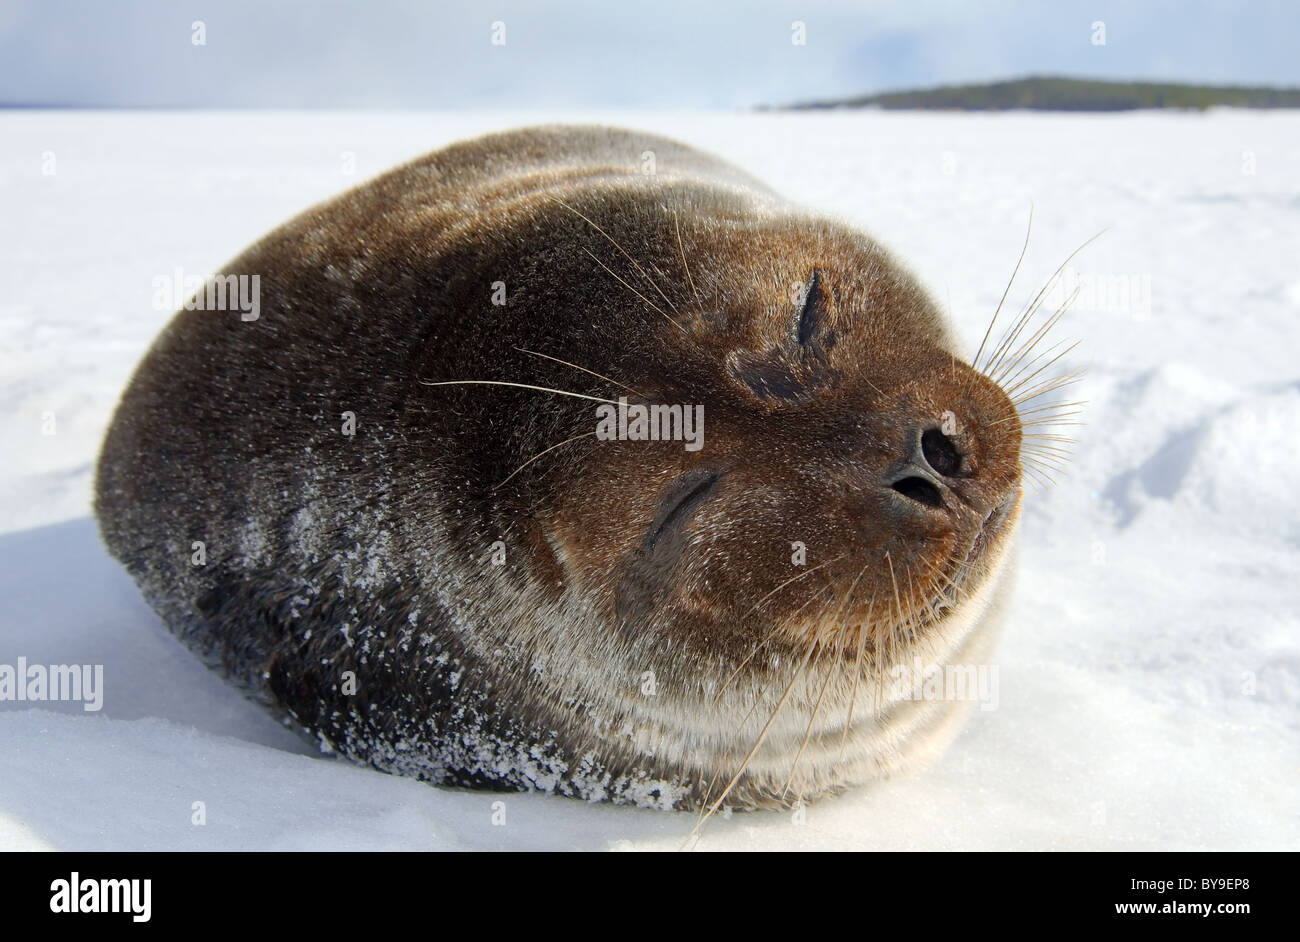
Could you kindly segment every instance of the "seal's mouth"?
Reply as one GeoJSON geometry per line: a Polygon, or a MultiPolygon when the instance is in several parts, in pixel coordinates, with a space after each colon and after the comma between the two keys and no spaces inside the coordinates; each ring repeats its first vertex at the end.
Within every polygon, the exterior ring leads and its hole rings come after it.
{"type": "Polygon", "coordinates": [[[967,570],[983,556],[990,545],[1001,535],[1005,524],[1016,502],[1019,492],[1015,491],[1007,495],[991,510],[982,523],[961,569],[967,570]]]}
{"type": "MultiPolygon", "coordinates": [[[[912,641],[945,622],[990,575],[987,560],[1009,533],[1022,492],[1017,488],[1000,500],[984,518],[965,557],[959,560],[953,559],[943,577],[935,570],[935,585],[921,593],[919,598],[899,606],[903,610],[894,618],[897,609],[889,608],[884,633],[912,641]]],[[[830,647],[840,650],[848,657],[860,657],[858,637],[864,632],[867,636],[866,646],[871,650],[892,649],[893,642],[882,641],[882,622],[869,617],[866,621],[855,619],[826,626],[811,625],[808,631],[826,636],[830,647]]]]}
{"type": "Polygon", "coordinates": [[[1020,495],[1018,488],[1004,497],[985,517],[964,560],[955,566],[946,584],[940,587],[926,605],[923,627],[930,627],[944,620],[959,606],[972,578],[979,580],[985,573],[978,567],[990,550],[1004,535],[1020,495]]]}

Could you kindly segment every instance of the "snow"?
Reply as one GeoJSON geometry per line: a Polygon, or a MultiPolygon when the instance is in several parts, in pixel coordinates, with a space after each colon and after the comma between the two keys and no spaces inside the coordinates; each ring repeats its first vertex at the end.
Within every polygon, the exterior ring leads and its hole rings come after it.
{"type": "Polygon", "coordinates": [[[1072,261],[1066,280],[1082,289],[1059,334],[1083,341],[1062,366],[1088,368],[1077,397],[1089,400],[1069,471],[1053,489],[1031,489],[1022,525],[1020,584],[1000,650],[998,709],[974,712],[955,745],[927,770],[789,813],[739,814],[709,822],[700,849],[1300,848],[1296,800],[1300,763],[1300,371],[1300,115],[1217,111],[1205,115],[669,114],[538,114],[0,113],[0,277],[7,288],[0,300],[0,663],[104,664],[104,709],[92,713],[77,703],[0,701],[0,849],[677,849],[695,823],[693,816],[587,804],[569,798],[443,790],[361,768],[318,752],[210,674],[170,637],[99,543],[89,511],[93,462],[116,399],[143,350],[172,313],[152,306],[155,276],[216,271],[248,243],[302,208],[408,157],[478,132],[543,120],[602,120],[676,136],[732,159],[798,201],[863,225],[912,266],[950,313],[972,353],[1012,271],[1033,204],[1033,236],[1010,305],[1026,302],[1070,253],[1102,228],[1107,232],[1072,261]]]}

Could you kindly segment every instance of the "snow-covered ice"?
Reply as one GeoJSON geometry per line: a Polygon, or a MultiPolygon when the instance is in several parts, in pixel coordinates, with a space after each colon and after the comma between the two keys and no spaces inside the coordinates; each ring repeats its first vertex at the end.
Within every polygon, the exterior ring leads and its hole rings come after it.
{"type": "Polygon", "coordinates": [[[0,112],[0,443],[0,662],[104,664],[104,709],[86,713],[77,703],[0,703],[0,849],[237,849],[678,848],[694,817],[586,804],[568,798],[444,790],[367,770],[318,753],[207,672],[170,637],[99,543],[89,511],[93,462],[120,389],[169,312],[152,306],[153,278],[173,273],[208,274],[289,215],[401,160],[477,132],[543,120],[602,120],[676,136],[732,159],[798,201],[844,217],[874,233],[920,274],[974,350],[1019,252],[1031,203],[1034,233],[1011,303],[1024,303],[1079,244],[1105,228],[1066,273],[1082,290],[1060,333],[1083,341],[1063,366],[1088,368],[1078,396],[1089,401],[1069,472],[1055,488],[1030,490],[1022,528],[1020,586],[1001,648],[999,708],[975,712],[954,746],[928,770],[811,806],[802,824],[787,813],[736,815],[710,823],[701,849],[818,848],[1259,848],[1300,849],[1300,284],[1300,113],[1215,111],[1208,114],[1039,115],[833,114],[325,114],[0,112]],[[193,803],[205,803],[206,825],[192,824],[193,803]],[[505,825],[494,825],[494,802],[505,802],[505,825]]]}

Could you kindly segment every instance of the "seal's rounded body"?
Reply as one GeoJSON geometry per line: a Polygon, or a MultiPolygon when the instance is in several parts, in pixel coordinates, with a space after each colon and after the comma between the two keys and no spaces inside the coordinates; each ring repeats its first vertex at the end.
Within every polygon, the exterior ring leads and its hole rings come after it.
{"type": "Polygon", "coordinates": [[[482,137],[420,158],[295,218],[240,255],[222,275],[258,276],[258,311],[182,309],[155,342],[123,396],[99,460],[96,509],[105,540],[172,631],[211,664],[332,749],[385,770],[450,784],[543,790],[668,807],[785,805],[891,772],[929,754],[950,735],[965,700],[915,697],[915,665],[980,666],[995,629],[1020,494],[1020,422],[1006,394],[956,356],[940,315],[911,277],[865,234],[795,208],[730,165],[660,137],[601,128],[543,127],[482,137]]]}

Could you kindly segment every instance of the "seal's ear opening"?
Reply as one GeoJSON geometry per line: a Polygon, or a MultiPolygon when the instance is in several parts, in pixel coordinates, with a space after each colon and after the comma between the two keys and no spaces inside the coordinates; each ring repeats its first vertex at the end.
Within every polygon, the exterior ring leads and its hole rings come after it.
{"type": "Polygon", "coordinates": [[[834,345],[835,337],[829,323],[834,304],[834,297],[829,288],[825,274],[821,269],[814,269],[806,285],[798,315],[795,322],[794,341],[808,355],[823,355],[834,345]]]}
{"type": "Polygon", "coordinates": [[[727,373],[761,401],[806,402],[818,389],[830,383],[829,353],[837,339],[831,325],[836,300],[821,269],[814,269],[799,296],[788,339],[761,355],[743,349],[728,356],[727,373]]]}

